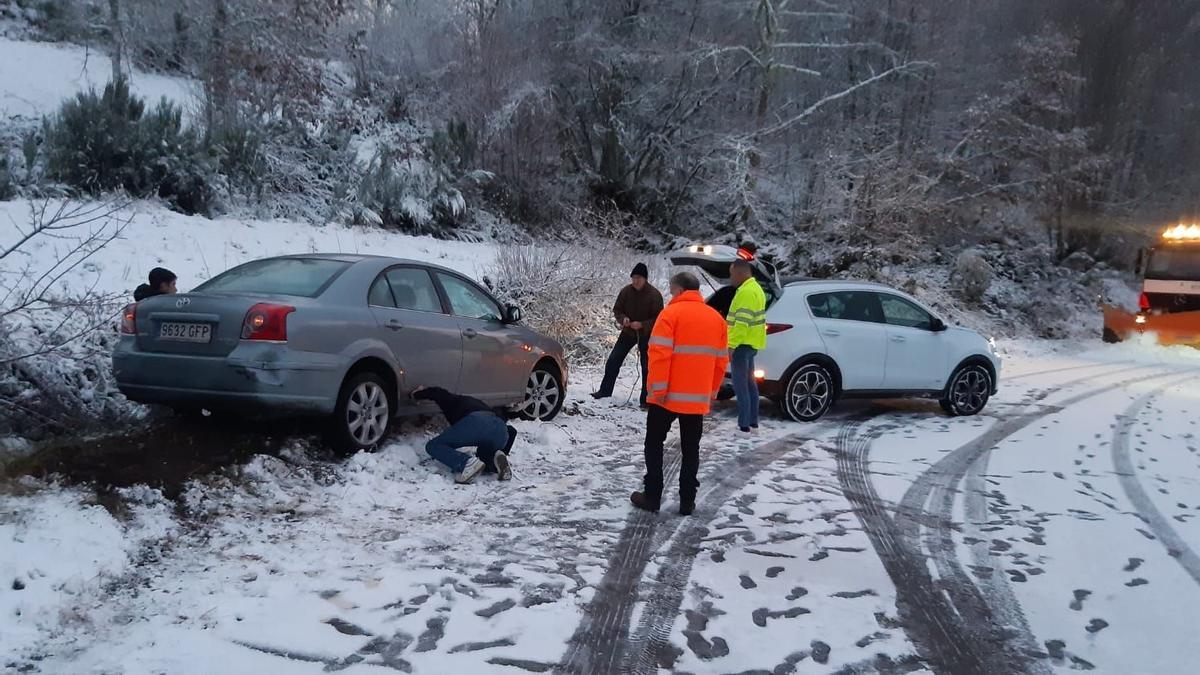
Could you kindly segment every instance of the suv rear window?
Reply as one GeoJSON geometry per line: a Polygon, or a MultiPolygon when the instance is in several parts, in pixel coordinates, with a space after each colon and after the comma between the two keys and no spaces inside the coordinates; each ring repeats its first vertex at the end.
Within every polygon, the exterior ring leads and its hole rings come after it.
{"type": "Polygon", "coordinates": [[[195,292],[224,293],[254,293],[308,297],[316,297],[343,271],[349,267],[351,263],[335,260],[303,258],[285,258],[254,261],[236,267],[221,274],[198,287],[195,292]]]}

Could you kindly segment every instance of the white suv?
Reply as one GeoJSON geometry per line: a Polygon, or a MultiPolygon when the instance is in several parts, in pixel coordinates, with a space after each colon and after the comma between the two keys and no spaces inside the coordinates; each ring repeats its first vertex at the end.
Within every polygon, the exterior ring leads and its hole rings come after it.
{"type": "MultiPolygon", "coordinates": [[[[948,414],[959,416],[979,413],[997,389],[1001,364],[991,340],[970,329],[947,326],[935,313],[910,296],[885,285],[863,282],[828,280],[794,280],[782,284],[772,268],[760,263],[754,267],[768,294],[768,343],[755,359],[761,394],[777,401],[784,414],[797,421],[816,421],[839,398],[925,397],[938,399],[948,414]]],[[[736,252],[731,247],[717,246],[690,247],[671,256],[676,264],[698,266],[720,282],[728,281],[728,266],[736,252]]]]}

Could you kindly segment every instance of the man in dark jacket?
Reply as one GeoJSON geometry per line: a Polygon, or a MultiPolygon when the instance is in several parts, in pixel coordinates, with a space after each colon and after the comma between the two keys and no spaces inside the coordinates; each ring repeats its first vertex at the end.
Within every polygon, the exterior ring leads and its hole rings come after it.
{"type": "Polygon", "coordinates": [[[461,484],[470,484],[485,470],[497,473],[499,481],[511,479],[509,456],[517,434],[516,429],[506,423],[490,406],[476,398],[454,394],[440,387],[419,387],[410,394],[414,400],[430,400],[439,407],[450,426],[426,444],[427,453],[456,473],[455,482],[461,484]],[[476,447],[476,455],[459,452],[458,448],[476,447]]]}
{"type": "Polygon", "coordinates": [[[648,282],[648,270],[646,264],[638,262],[631,273],[631,283],[620,291],[613,308],[614,316],[621,331],[606,363],[604,376],[599,389],[591,395],[597,399],[611,396],[621,367],[628,354],[635,345],[638,349],[642,373],[639,403],[644,408],[646,404],[646,377],[648,365],[648,341],[656,319],[663,308],[662,294],[648,282]]]}
{"type": "Polygon", "coordinates": [[[149,272],[148,283],[139,285],[134,292],[134,298],[135,302],[151,297],[164,294],[173,294],[177,292],[176,284],[177,276],[169,270],[157,266],[149,272]]]}

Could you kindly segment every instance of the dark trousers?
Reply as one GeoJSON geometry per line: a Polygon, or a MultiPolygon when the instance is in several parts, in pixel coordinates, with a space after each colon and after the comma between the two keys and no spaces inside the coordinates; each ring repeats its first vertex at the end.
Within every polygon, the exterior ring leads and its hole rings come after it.
{"type": "Polygon", "coordinates": [[[639,398],[639,403],[646,403],[646,380],[648,368],[648,345],[649,335],[636,335],[631,332],[622,330],[606,362],[604,376],[598,392],[602,396],[611,396],[623,362],[635,345],[638,349],[641,367],[641,386],[639,398]]]}
{"type": "Polygon", "coordinates": [[[694,503],[698,487],[699,447],[702,435],[703,416],[699,414],[679,414],[657,405],[650,405],[648,409],[645,445],[645,460],[647,471],[644,480],[644,491],[649,500],[656,504],[660,502],[663,489],[663,455],[664,443],[673,422],[678,420],[681,440],[680,498],[681,502],[694,503]]]}

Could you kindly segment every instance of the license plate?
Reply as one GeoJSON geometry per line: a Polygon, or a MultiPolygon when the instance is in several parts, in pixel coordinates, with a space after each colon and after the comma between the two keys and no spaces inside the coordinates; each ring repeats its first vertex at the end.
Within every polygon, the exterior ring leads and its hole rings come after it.
{"type": "Polygon", "coordinates": [[[201,343],[208,343],[211,339],[212,325],[204,323],[167,322],[163,322],[160,326],[159,340],[201,343]]]}

